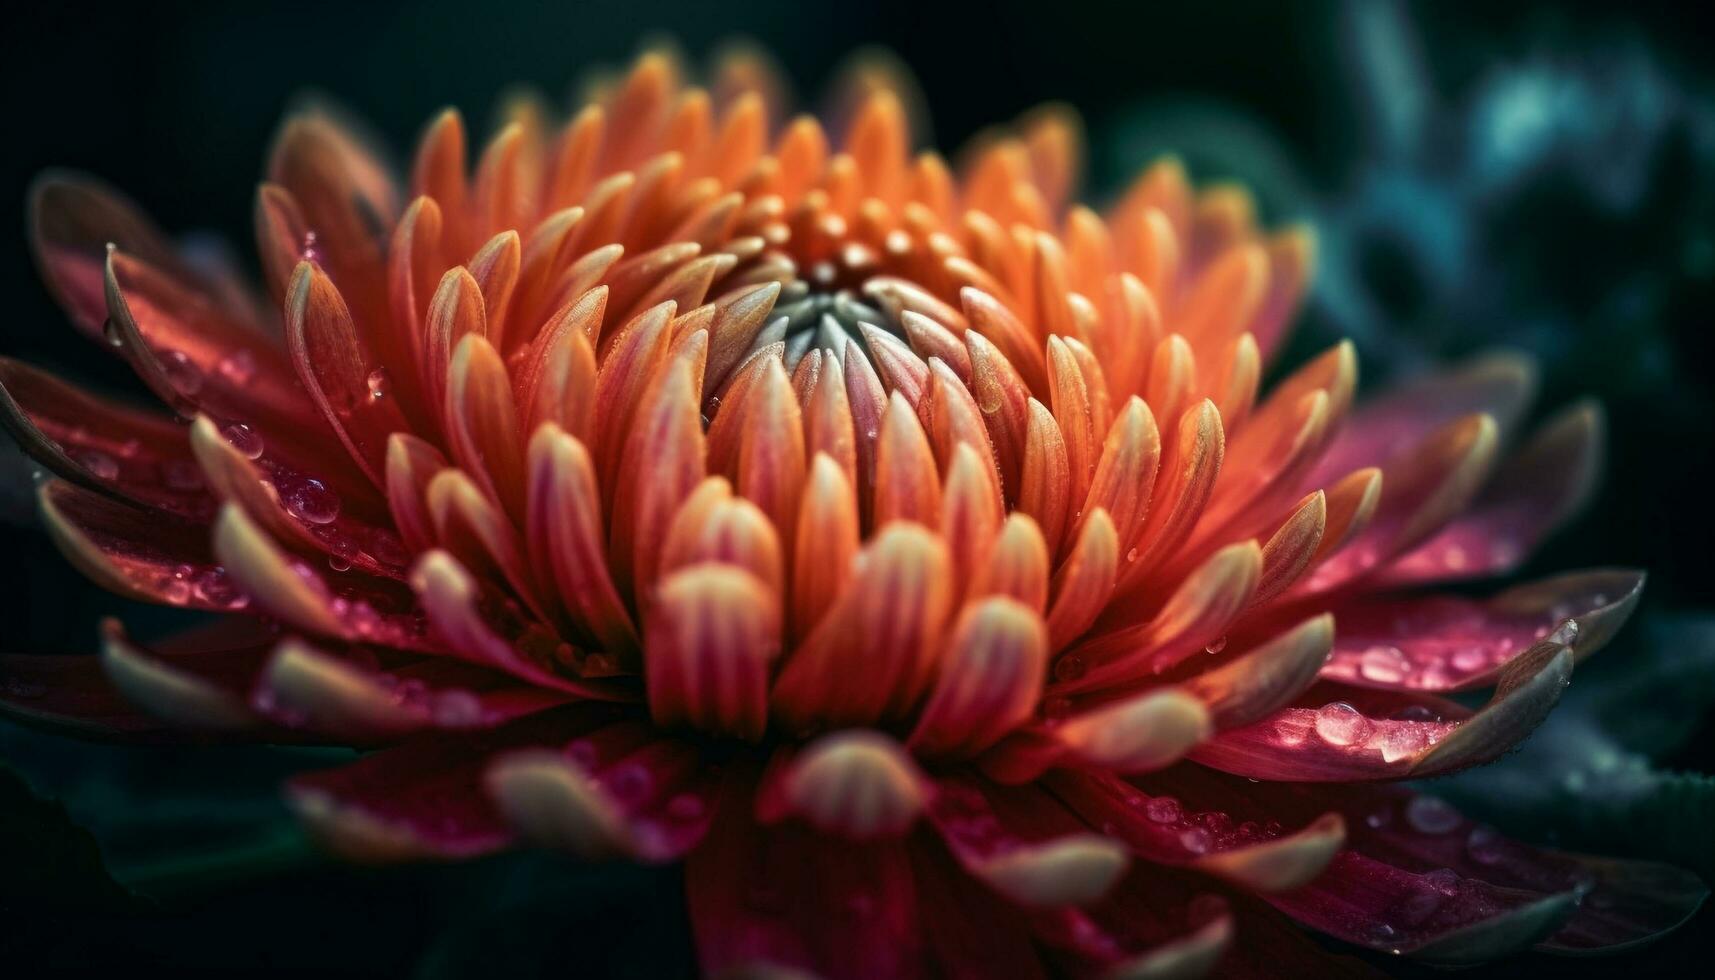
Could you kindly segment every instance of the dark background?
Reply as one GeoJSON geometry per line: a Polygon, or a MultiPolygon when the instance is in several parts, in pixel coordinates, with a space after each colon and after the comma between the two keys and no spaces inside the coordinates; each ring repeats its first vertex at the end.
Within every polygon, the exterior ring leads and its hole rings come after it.
{"type": "MultiPolygon", "coordinates": [[[[1610,476],[1591,510],[1525,571],[1620,563],[1653,573],[1635,657],[1647,664],[1708,656],[1715,507],[1710,498],[1715,424],[1715,111],[1709,21],[1675,5],[1227,3],[1097,5],[1069,0],[980,4],[751,2],[429,3],[62,4],[3,16],[0,200],[0,350],[121,393],[137,391],[120,366],[74,335],[37,280],[22,238],[24,187],[47,166],[85,169],[120,185],[172,232],[214,232],[250,258],[249,213],[264,150],[285,105],[307,89],[336,97],[402,151],[436,109],[457,104],[477,131],[504,90],[523,81],[559,99],[593,66],[622,64],[646,38],[672,37],[693,61],[735,34],[762,42],[809,104],[840,59],[864,44],[891,47],[919,76],[943,150],[1048,98],[1069,101],[1086,114],[1092,194],[1100,199],[1157,149],[1180,149],[1199,177],[1237,176],[1256,187],[1267,217],[1315,221],[1324,242],[1323,270],[1295,351],[1307,351],[1345,334],[1359,341],[1365,384],[1496,343],[1523,346],[1544,358],[1543,410],[1594,393],[1610,411],[1610,476]]],[[[146,751],[71,745],[3,725],[0,739],[0,883],[0,937],[16,929],[28,959],[86,965],[308,967],[337,962],[356,974],[464,975],[476,966],[546,973],[661,975],[683,971],[689,954],[673,875],[620,869],[576,870],[542,859],[390,872],[296,870],[248,883],[225,883],[219,868],[184,873],[175,855],[267,842],[279,809],[270,789],[283,772],[330,757],[278,750],[146,751]],[[141,903],[112,887],[102,862],[129,883],[147,882],[162,904],[141,903]]],[[[97,617],[122,612],[146,634],[175,625],[164,612],[137,609],[84,584],[33,526],[28,463],[0,445],[0,544],[13,580],[0,594],[0,626],[6,651],[92,651],[97,617]]],[[[1677,712],[1675,737],[1647,746],[1619,739],[1663,770],[1713,768],[1705,713],[1715,691],[1634,710],[1677,712]]],[[[1672,973],[1706,950],[1707,915],[1628,968],[1672,973]]],[[[1599,830],[1547,826],[1540,835],[1607,847],[1599,830]]]]}

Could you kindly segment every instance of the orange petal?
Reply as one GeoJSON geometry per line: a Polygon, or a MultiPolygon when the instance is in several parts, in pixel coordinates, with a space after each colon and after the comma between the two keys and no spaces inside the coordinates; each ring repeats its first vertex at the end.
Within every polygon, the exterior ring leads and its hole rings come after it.
{"type": "Polygon", "coordinates": [[[731,565],[695,564],[670,573],[661,582],[646,627],[645,672],[651,714],[657,725],[689,725],[700,731],[728,734],[751,741],[760,739],[767,725],[768,684],[771,667],[780,650],[780,612],[777,594],[747,572],[731,565]]]}
{"type": "Polygon", "coordinates": [[[1040,616],[1019,602],[1005,597],[992,597],[969,604],[952,629],[938,679],[908,743],[917,753],[964,756],[982,751],[1031,718],[1042,689],[1048,651],[1048,632],[1040,616]]]}
{"type": "Polygon", "coordinates": [[[636,634],[610,574],[602,534],[602,510],[594,467],[582,442],[549,423],[538,428],[530,441],[528,456],[529,483],[526,545],[539,581],[557,587],[559,600],[577,626],[598,642],[607,654],[624,660],[637,648],[636,634]]]}
{"type": "Polygon", "coordinates": [[[916,703],[928,686],[941,650],[940,635],[952,605],[946,550],[935,535],[919,525],[897,521],[879,530],[858,560],[853,577],[811,635],[788,659],[773,690],[770,709],[789,731],[812,725],[868,725],[884,717],[901,717],[916,703]]]}

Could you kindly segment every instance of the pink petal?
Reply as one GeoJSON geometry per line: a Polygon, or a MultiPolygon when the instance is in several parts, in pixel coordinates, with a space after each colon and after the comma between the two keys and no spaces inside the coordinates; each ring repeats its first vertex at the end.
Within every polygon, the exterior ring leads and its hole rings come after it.
{"type": "Polygon", "coordinates": [[[1260,779],[1318,782],[1422,777],[1449,772],[1494,759],[1531,732],[1558,700],[1571,675],[1573,655],[1570,649],[1550,638],[1514,659],[1502,674],[1491,702],[1473,712],[1452,702],[1421,694],[1352,688],[1324,682],[1301,695],[1294,704],[1255,724],[1221,732],[1191,751],[1190,758],[1218,770],[1260,779]]]}
{"type": "MultiPolygon", "coordinates": [[[[1265,815],[1285,821],[1301,821],[1331,809],[1343,817],[1348,828],[1347,851],[1326,874],[1304,888],[1267,899],[1303,922],[1371,948],[1408,950],[1437,927],[1467,916],[1499,913],[1547,902],[1543,927],[1553,929],[1549,911],[1571,914],[1558,929],[1535,936],[1537,948],[1552,952],[1590,952],[1616,949],[1655,938],[1678,925],[1695,911],[1708,891],[1692,874],[1659,864],[1591,858],[1540,849],[1504,838],[1492,828],[1471,822],[1442,801],[1397,787],[1368,785],[1316,786],[1247,781],[1189,767],[1143,781],[1154,791],[1171,791],[1241,814],[1265,815]]],[[[1504,916],[1488,925],[1491,940],[1510,939],[1513,947],[1531,941],[1528,914],[1509,924],[1504,916]]],[[[1432,954],[1451,960],[1476,953],[1450,941],[1432,954]]],[[[1490,946],[1491,956],[1505,949],[1490,946]]]]}
{"type": "Polygon", "coordinates": [[[1345,840],[1343,821],[1338,815],[1320,814],[1301,830],[1283,831],[1278,820],[1256,820],[1257,814],[1189,809],[1202,804],[1201,798],[1189,794],[1183,803],[1172,795],[1151,796],[1128,783],[1104,772],[1060,770],[1051,775],[1046,784],[1058,798],[1091,825],[1126,843],[1135,855],[1158,864],[1191,867],[1226,879],[1248,890],[1273,892],[1297,888],[1319,875],[1345,840]]]}
{"type": "Polygon", "coordinates": [[[1362,597],[1335,608],[1337,628],[1332,655],[1321,671],[1324,678],[1366,687],[1397,688],[1439,692],[1465,690],[1490,684],[1510,660],[1550,634],[1562,637],[1580,660],[1600,649],[1625,621],[1638,603],[1645,579],[1641,571],[1594,571],[1562,575],[1512,588],[1484,601],[1455,596],[1362,597]]]}
{"type": "Polygon", "coordinates": [[[1593,491],[1600,468],[1604,426],[1599,406],[1582,402],[1545,424],[1525,447],[1512,455],[1468,509],[1434,537],[1393,562],[1378,578],[1389,585],[1481,577],[1509,572],[1521,564],[1537,545],[1581,507],[1593,491]]]}
{"type": "Polygon", "coordinates": [[[1031,930],[1061,968],[1057,973],[1073,975],[1194,977],[1212,973],[1232,945],[1235,925],[1229,901],[1205,888],[1206,883],[1162,869],[1139,867],[1119,883],[1103,901],[1088,909],[1067,908],[1035,913],[1030,918],[1031,930]]]}
{"type": "Polygon", "coordinates": [[[1325,486],[1346,473],[1367,466],[1385,464],[1435,430],[1464,415],[1485,412],[1493,416],[1503,432],[1509,431],[1532,400],[1536,386],[1536,366],[1527,358],[1507,351],[1478,356],[1450,370],[1409,381],[1355,407],[1338,437],[1325,452],[1306,488],[1325,486]]]}

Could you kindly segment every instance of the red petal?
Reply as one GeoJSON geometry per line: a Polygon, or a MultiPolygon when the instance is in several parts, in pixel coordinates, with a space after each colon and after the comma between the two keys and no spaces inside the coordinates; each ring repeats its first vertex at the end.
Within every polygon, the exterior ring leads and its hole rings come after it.
{"type": "Polygon", "coordinates": [[[722,778],[695,744],[662,737],[657,729],[641,719],[620,719],[559,735],[551,746],[506,753],[488,765],[484,782],[507,820],[525,840],[591,857],[616,855],[642,861],[659,862],[677,859],[696,846],[706,833],[722,778]]]}
{"type": "Polygon", "coordinates": [[[1098,901],[1124,872],[1130,860],[1122,844],[1092,831],[1073,813],[1038,786],[1005,787],[961,775],[941,779],[928,811],[931,821],[965,869],[1017,904],[1035,907],[1086,905],[1098,901]]]}
{"type": "Polygon", "coordinates": [[[44,524],[56,545],[78,569],[104,587],[140,601],[223,611],[241,609],[249,603],[246,594],[209,551],[207,526],[163,513],[150,512],[56,480],[43,484],[38,492],[44,524]]]}
{"type": "Polygon", "coordinates": [[[49,172],[38,177],[29,191],[30,244],[39,269],[50,290],[78,328],[93,339],[102,339],[108,311],[102,282],[108,244],[183,276],[188,272],[163,234],[127,198],[93,178],[66,172],[49,172]]]}
{"type": "Polygon", "coordinates": [[[184,429],[164,416],[140,411],[92,396],[72,385],[22,363],[0,357],[0,419],[27,453],[57,474],[82,487],[197,519],[206,519],[214,508],[200,468],[191,454],[184,429]]]}
{"type": "Polygon", "coordinates": [[[921,971],[917,899],[904,842],[891,840],[865,844],[826,837],[798,822],[763,828],[751,814],[751,781],[729,776],[706,841],[690,855],[686,869],[688,898],[701,966],[710,976],[747,969],[795,969],[836,980],[915,976],[921,971]]]}
{"type": "Polygon", "coordinates": [[[342,855],[362,862],[430,858],[466,858],[498,850],[513,841],[513,833],[484,787],[484,777],[497,754],[535,745],[560,744],[615,720],[612,707],[584,705],[544,713],[495,731],[423,738],[370,755],[350,765],[295,777],[287,789],[294,809],[324,843],[342,855]]]}

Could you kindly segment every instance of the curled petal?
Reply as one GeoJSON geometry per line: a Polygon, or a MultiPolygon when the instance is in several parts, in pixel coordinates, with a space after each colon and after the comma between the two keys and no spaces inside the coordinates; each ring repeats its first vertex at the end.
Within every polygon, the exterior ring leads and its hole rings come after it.
{"type": "Polygon", "coordinates": [[[1132,773],[1152,771],[1170,764],[1207,738],[1211,729],[1210,716],[1202,701],[1186,692],[1170,688],[1141,695],[1067,719],[1056,730],[1058,738],[1081,760],[1115,771],[1132,773]]]}
{"type": "Polygon", "coordinates": [[[773,767],[760,792],[759,804],[765,820],[787,814],[799,815],[821,831],[860,841],[897,836],[909,829],[924,808],[933,789],[902,746],[877,731],[855,730],[830,733],[821,737],[773,767]]]}
{"type": "Polygon", "coordinates": [[[1048,649],[1046,627],[1039,615],[1013,599],[994,597],[970,604],[953,626],[938,678],[908,743],[915,751],[933,755],[958,755],[978,753],[1030,718],[1042,690],[1048,649]]]}
{"type": "Polygon", "coordinates": [[[1239,775],[1318,782],[1433,776],[1489,761],[1526,736],[1547,715],[1570,679],[1574,657],[1568,647],[1548,639],[1515,659],[1504,672],[1492,700],[1474,713],[1444,700],[1367,696],[1361,690],[1319,686],[1299,698],[1297,704],[1251,725],[1224,731],[1192,752],[1192,758],[1210,767],[1239,775]]]}
{"type": "Polygon", "coordinates": [[[917,525],[897,521],[881,530],[864,551],[850,581],[809,638],[788,657],[774,688],[771,710],[787,728],[810,725],[867,724],[879,718],[904,714],[924,694],[941,651],[938,640],[951,606],[951,588],[947,578],[948,554],[937,536],[917,525]]]}
{"type": "Polygon", "coordinates": [[[692,745],[653,736],[624,721],[586,733],[561,749],[537,748],[506,753],[489,765],[483,781],[508,824],[529,842],[592,858],[618,856],[657,863],[678,858],[698,843],[708,828],[718,782],[692,745]]]}
{"type": "Polygon", "coordinates": [[[1335,641],[1335,617],[1328,613],[1308,620],[1213,669],[1202,671],[1184,682],[1185,689],[1205,702],[1215,728],[1223,729],[1247,725],[1285,706],[1314,683],[1335,641]]]}

